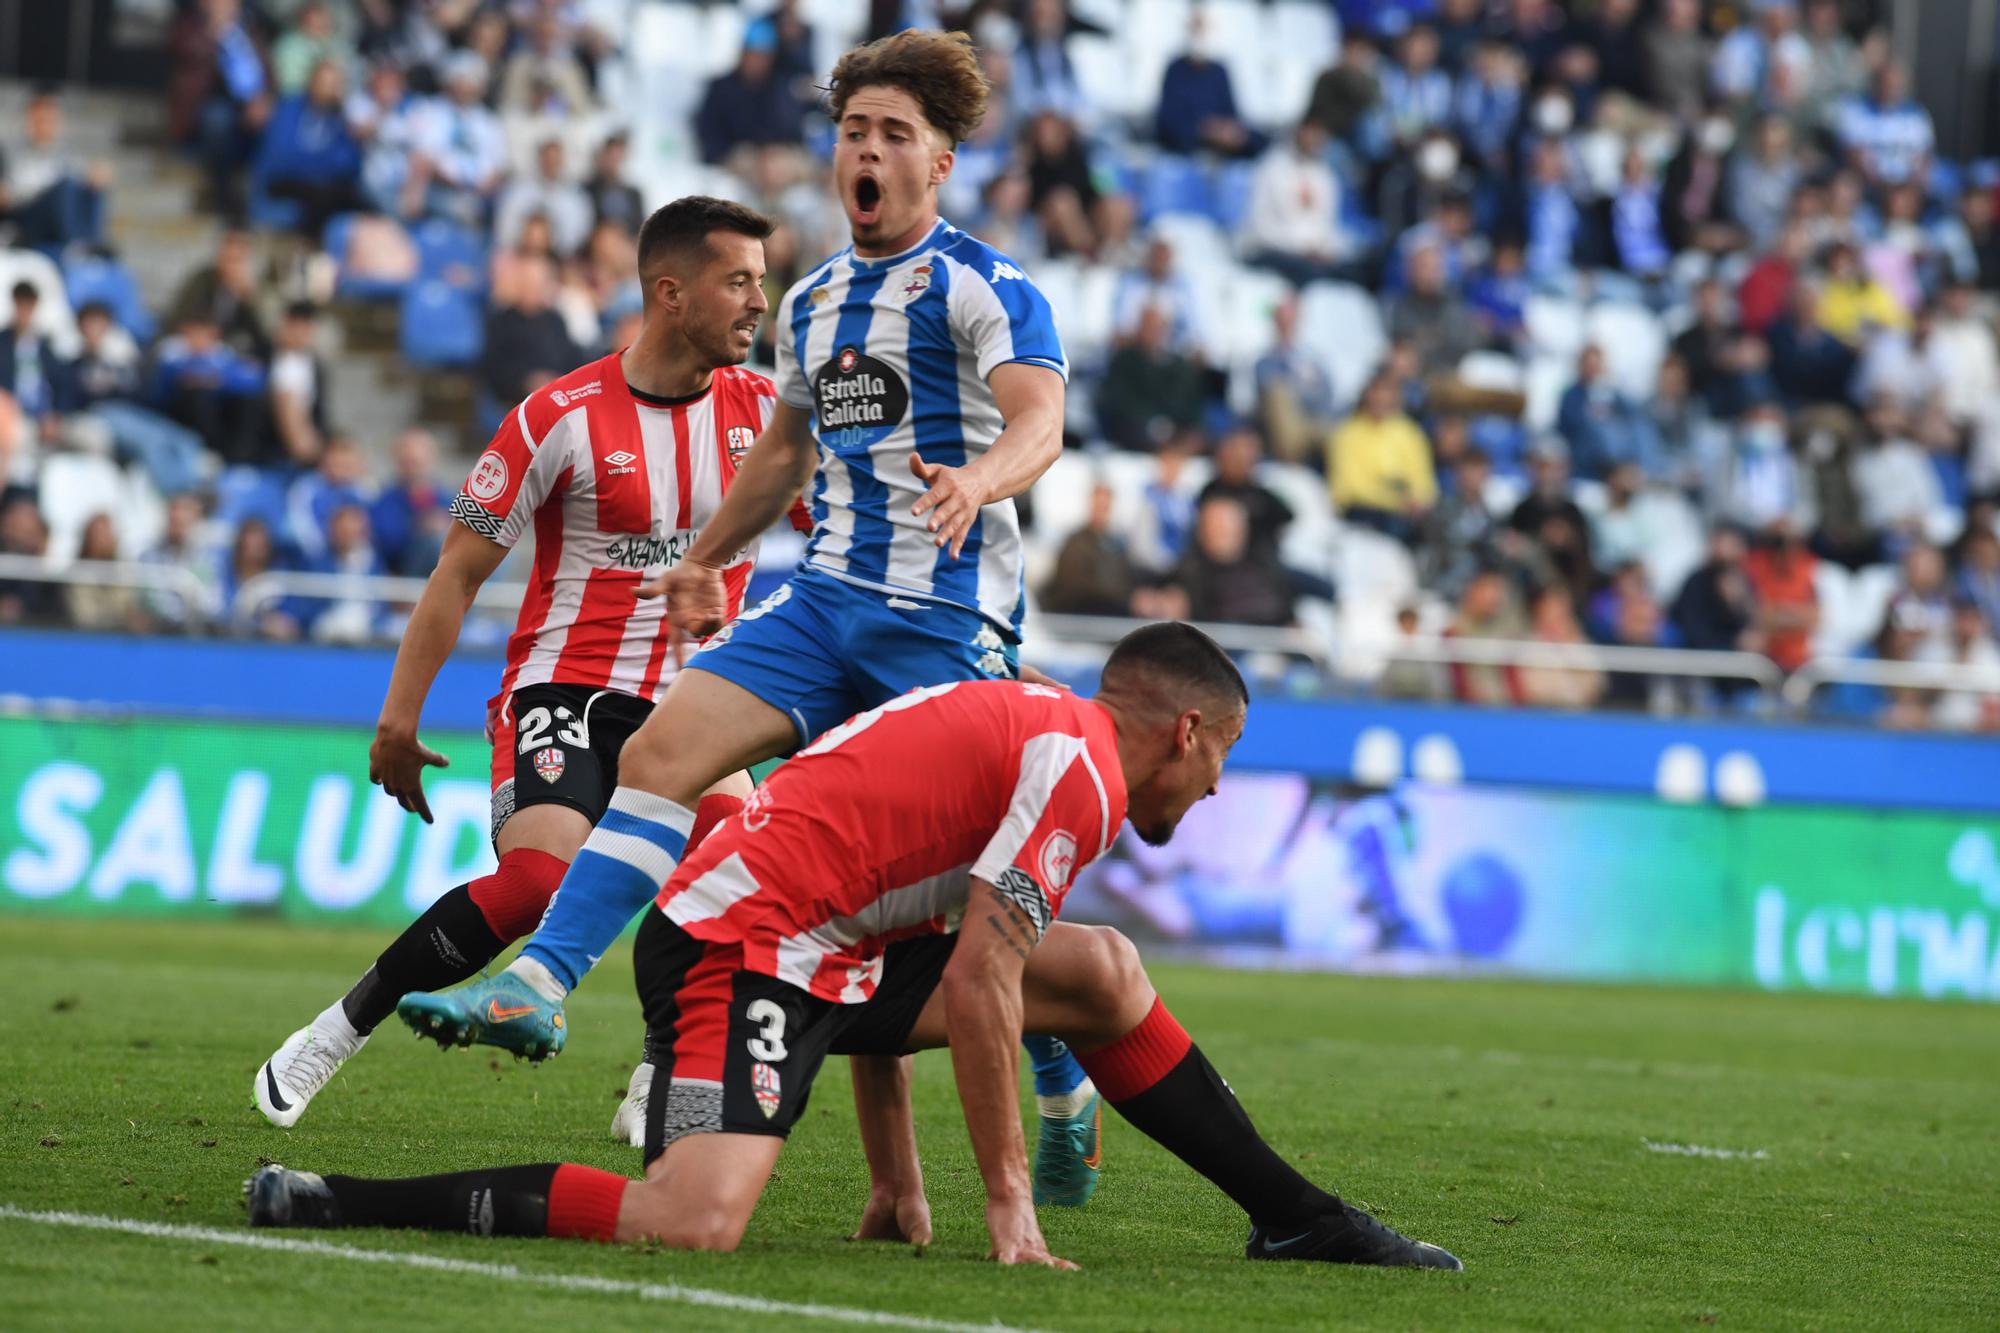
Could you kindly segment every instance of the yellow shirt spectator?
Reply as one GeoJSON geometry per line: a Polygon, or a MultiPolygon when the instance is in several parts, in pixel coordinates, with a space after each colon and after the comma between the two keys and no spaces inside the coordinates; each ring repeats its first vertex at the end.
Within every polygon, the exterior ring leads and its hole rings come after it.
{"type": "Polygon", "coordinates": [[[1395,407],[1396,386],[1378,379],[1365,392],[1361,408],[1334,431],[1327,444],[1327,467],[1333,504],[1342,513],[1358,508],[1398,515],[1427,511],[1437,500],[1437,486],[1429,442],[1418,424],[1395,407]]]}

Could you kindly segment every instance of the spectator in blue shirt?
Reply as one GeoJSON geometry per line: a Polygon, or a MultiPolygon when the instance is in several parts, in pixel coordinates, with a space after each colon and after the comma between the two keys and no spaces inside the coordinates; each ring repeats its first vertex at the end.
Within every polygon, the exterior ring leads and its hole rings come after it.
{"type": "Polygon", "coordinates": [[[737,67],[715,79],[707,88],[696,116],[695,126],[704,162],[722,165],[738,147],[799,144],[802,137],[802,119],[796,102],[776,69],[776,31],[755,28],[747,34],[737,67]]]}
{"type": "Polygon", "coordinates": [[[1620,268],[1627,273],[1650,282],[1663,278],[1674,257],[1664,235],[1660,207],[1660,184],[1644,156],[1635,146],[1625,152],[1620,185],[1611,202],[1611,229],[1614,248],[1620,268]]]}
{"type": "Polygon", "coordinates": [[[1532,150],[1520,204],[1520,229],[1525,238],[1526,273],[1537,288],[1564,290],[1574,281],[1574,258],[1585,222],[1568,183],[1562,143],[1554,138],[1538,139],[1532,150]]]}
{"type": "Polygon", "coordinates": [[[1227,156],[1254,156],[1267,144],[1265,137],[1248,127],[1238,113],[1229,71],[1216,58],[1216,44],[1208,29],[1206,15],[1197,8],[1189,21],[1189,48],[1166,68],[1156,117],[1155,136],[1161,147],[1171,152],[1187,154],[1206,149],[1227,156]]]}
{"type": "Polygon", "coordinates": [[[311,597],[297,596],[286,599],[285,610],[313,639],[337,642],[363,642],[373,637],[384,610],[381,604],[366,597],[360,581],[384,573],[370,538],[368,512],[361,503],[339,503],[327,516],[324,548],[302,562],[305,572],[350,576],[355,585],[343,595],[311,597]]]}
{"type": "Polygon", "coordinates": [[[413,427],[399,435],[394,448],[395,484],[384,488],[369,510],[373,542],[384,566],[398,574],[424,578],[434,569],[448,523],[448,509],[453,497],[436,479],[437,445],[429,431],[413,427]]]}
{"type": "Polygon", "coordinates": [[[254,152],[257,136],[273,108],[272,84],[259,43],[243,21],[241,0],[203,0],[179,20],[171,41],[175,69],[169,98],[177,133],[191,141],[206,167],[216,204],[225,214],[240,215],[242,204],[240,170],[254,152]]]}
{"type": "Polygon", "coordinates": [[[325,559],[329,551],[332,519],[337,510],[350,506],[365,511],[376,502],[378,490],[367,474],[367,462],[358,445],[347,436],[335,435],[327,438],[315,470],[301,475],[287,490],[284,544],[309,566],[325,559]]]}
{"type": "Polygon", "coordinates": [[[1524,67],[1519,55],[1501,42],[1482,42],[1476,49],[1465,73],[1461,76],[1454,98],[1454,124],[1470,158],[1484,171],[1495,174],[1505,170],[1523,107],[1524,67]]]}
{"type": "Polygon", "coordinates": [[[1792,290],[1789,317],[1775,325],[1768,335],[1771,357],[1771,375],[1786,404],[1794,410],[1815,404],[1843,402],[1857,362],[1853,349],[1822,327],[1819,318],[1819,288],[1813,281],[1799,281],[1792,290]]]}
{"type": "Polygon", "coordinates": [[[1258,400],[1258,424],[1275,457],[1285,462],[1323,467],[1324,443],[1337,422],[1332,386],[1322,361],[1299,344],[1297,337],[1299,310],[1297,296],[1287,295],[1272,312],[1273,346],[1255,363],[1254,374],[1258,400]]]}
{"type": "Polygon", "coordinates": [[[253,463],[262,461],[264,365],[246,358],[222,341],[220,328],[211,315],[197,309],[183,318],[178,328],[158,349],[152,399],[168,416],[197,432],[206,446],[230,462],[253,463]]]}
{"type": "Polygon", "coordinates": [[[301,208],[298,230],[303,235],[317,238],[333,215],[365,206],[359,190],[362,152],[348,125],[344,105],[344,76],[339,65],[325,60],[313,67],[303,92],[282,98],[265,130],[256,169],[273,197],[296,200],[301,208]]]}
{"type": "Polygon", "coordinates": [[[1395,58],[1381,72],[1382,100],[1393,138],[1400,146],[1412,143],[1433,128],[1448,126],[1452,117],[1454,100],[1451,79],[1438,65],[1439,41],[1435,29],[1421,23],[1408,29],[1398,41],[1395,58]]]}
{"type": "Polygon", "coordinates": [[[1437,8],[1436,0],[1336,0],[1336,6],[1343,29],[1363,32],[1379,39],[1392,39],[1406,32],[1413,23],[1433,16],[1437,8]]]}
{"type": "Polygon", "coordinates": [[[1532,288],[1526,275],[1523,243],[1520,235],[1508,233],[1496,239],[1489,263],[1466,286],[1466,301],[1489,341],[1509,347],[1517,347],[1526,338],[1525,309],[1532,288]]]}
{"type": "Polygon", "coordinates": [[[139,367],[129,341],[115,341],[110,313],[102,304],[87,304],[77,315],[82,345],[74,376],[77,408],[108,435],[114,454],[121,463],[138,462],[162,494],[171,497],[191,491],[201,482],[206,465],[202,440],[195,432],[141,403],[139,367]]]}
{"type": "Polygon", "coordinates": [[[1930,114],[1907,95],[1906,75],[1894,61],[1887,61],[1874,73],[1869,97],[1849,98],[1837,116],[1837,139],[1850,162],[1873,190],[1926,178],[1936,140],[1930,114]]]}
{"type": "Polygon", "coordinates": [[[1561,396],[1556,427],[1568,445],[1575,475],[1588,480],[1604,480],[1620,463],[1636,463],[1650,479],[1663,475],[1665,461],[1657,426],[1641,408],[1616,389],[1605,376],[1604,354],[1599,347],[1586,345],[1578,360],[1578,380],[1561,396]]]}

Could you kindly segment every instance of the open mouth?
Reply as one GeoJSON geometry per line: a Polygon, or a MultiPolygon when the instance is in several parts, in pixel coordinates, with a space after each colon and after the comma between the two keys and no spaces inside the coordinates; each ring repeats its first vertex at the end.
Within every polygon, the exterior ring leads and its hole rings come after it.
{"type": "Polygon", "coordinates": [[[882,199],[882,189],[879,181],[872,176],[865,174],[857,178],[854,189],[854,212],[856,221],[864,224],[874,222],[878,216],[882,199]]]}
{"type": "Polygon", "coordinates": [[[741,321],[733,325],[733,331],[747,341],[754,341],[755,332],[759,321],[756,317],[745,321],[741,321]]]}

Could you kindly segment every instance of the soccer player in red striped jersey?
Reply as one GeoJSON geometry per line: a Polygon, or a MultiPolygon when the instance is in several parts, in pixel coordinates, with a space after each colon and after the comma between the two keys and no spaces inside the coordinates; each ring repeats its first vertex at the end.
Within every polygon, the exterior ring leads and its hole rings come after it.
{"type": "MultiPolygon", "coordinates": [[[[1127,816],[1146,842],[1164,843],[1193,802],[1214,791],[1226,754],[1242,733],[1248,697],[1240,675],[1215,643],[1188,625],[1158,624],[1133,632],[1110,655],[1095,700],[1021,682],[959,682],[918,689],[826,733],[761,786],[747,805],[679,863],[641,926],[634,963],[660,1062],[647,1116],[644,1181],[574,1165],[513,1166],[389,1182],[265,1167],[248,1183],[252,1225],[328,1227],[385,1225],[488,1234],[568,1236],[727,1251],[737,1246],[827,1053],[878,1054],[948,1044],[981,1178],[992,1256],[1004,1263],[1074,1267],[1049,1252],[1036,1220],[1017,1105],[1017,1049],[1024,1027],[1065,1040],[1109,1103],[1244,1208],[1251,1222],[1247,1257],[1459,1269],[1449,1252],[1401,1235],[1305,1179],[1262,1140],[1228,1087],[1159,999],[1130,945],[1114,932],[1055,923],[1076,870],[1107,849],[1127,816]]],[[[873,1184],[860,1235],[925,1241],[930,1232],[912,1126],[860,1118],[873,1184]]],[[[611,809],[600,828],[608,854],[646,875],[671,855],[641,820],[611,809]]]]}
{"type": "MultiPolygon", "coordinates": [[[[638,597],[639,586],[678,560],[722,501],[742,456],[771,418],[776,393],[769,379],[741,367],[767,304],[762,287],[768,219],[734,203],[694,195],[669,204],[647,219],[638,238],[638,270],[647,294],[643,327],[634,345],[571,372],[531,394],[508,415],[452,505],[453,525],[400,646],[371,752],[371,777],[408,810],[431,819],[420,781],[424,768],[448,762],[417,739],[422,705],[476,592],[523,534],[535,534],[534,564],[498,692],[489,705],[496,871],[439,897],[376,961],[351,991],[288,1039],[255,1075],[255,1103],[272,1122],[286,1128],[408,991],[434,989],[464,980],[533,927],[617,785],[619,750],[665,691],[677,668],[663,601],[638,597]]],[[[747,776],[733,773],[710,788],[701,806],[704,832],[750,792],[747,776]]],[[[756,553],[755,542],[733,553],[723,573],[732,614],[739,609],[756,553]]],[[[643,1061],[613,1132],[640,1142],[639,1106],[652,1072],[643,1061]]],[[[811,527],[801,505],[793,520],[811,527]]]]}

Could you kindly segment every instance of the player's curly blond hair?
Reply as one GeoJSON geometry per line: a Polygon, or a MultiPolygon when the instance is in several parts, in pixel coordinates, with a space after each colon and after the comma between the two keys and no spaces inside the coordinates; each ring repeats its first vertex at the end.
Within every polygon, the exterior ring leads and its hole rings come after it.
{"type": "Polygon", "coordinates": [[[849,98],[857,91],[874,85],[900,88],[917,101],[930,124],[946,136],[954,146],[964,141],[983,119],[990,90],[968,33],[909,29],[850,50],[836,64],[826,91],[830,114],[837,124],[842,117],[849,98]]]}

